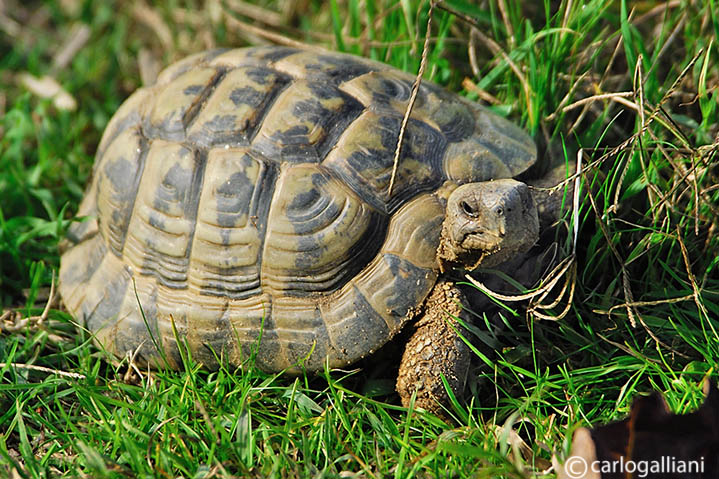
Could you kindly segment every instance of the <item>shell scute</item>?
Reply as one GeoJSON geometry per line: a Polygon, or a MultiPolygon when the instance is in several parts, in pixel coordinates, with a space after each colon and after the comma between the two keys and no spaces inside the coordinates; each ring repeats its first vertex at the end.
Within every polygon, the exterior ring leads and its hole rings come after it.
{"type": "Polygon", "coordinates": [[[136,128],[128,128],[118,135],[104,154],[95,175],[96,186],[95,190],[97,214],[103,220],[99,222],[99,230],[108,243],[111,251],[119,257],[121,256],[130,217],[137,193],[143,169],[145,144],[145,140],[136,128]]]}
{"type": "Polygon", "coordinates": [[[232,298],[245,298],[260,293],[259,268],[263,234],[262,224],[258,224],[258,215],[262,210],[260,195],[264,180],[272,173],[264,162],[254,157],[247,148],[232,149],[212,149],[208,155],[199,203],[190,261],[189,286],[196,294],[222,296],[232,298]]]}
{"type": "Polygon", "coordinates": [[[228,72],[209,97],[188,130],[188,139],[201,146],[226,145],[248,145],[254,136],[266,110],[274,103],[274,97],[290,82],[287,77],[266,68],[250,67],[242,67],[228,72]]]}
{"type": "Polygon", "coordinates": [[[436,270],[417,266],[405,259],[390,253],[380,253],[354,280],[354,284],[372,307],[385,321],[392,335],[398,331],[411,316],[411,310],[420,305],[435,283],[438,275],[436,270]]]}
{"type": "Polygon", "coordinates": [[[274,68],[295,78],[308,79],[316,79],[334,85],[338,85],[355,77],[374,70],[386,70],[387,66],[373,61],[348,55],[338,55],[331,53],[324,53],[298,49],[282,50],[283,55],[272,54],[269,58],[274,68]]]}
{"type": "Polygon", "coordinates": [[[364,202],[342,182],[329,175],[318,165],[304,164],[285,169],[278,180],[277,189],[269,215],[263,254],[262,282],[268,289],[285,294],[294,294],[318,291],[332,291],[343,284],[374,255],[381,245],[380,241],[386,222],[383,215],[364,202]]]}
{"type": "MultiPolygon", "coordinates": [[[[413,80],[409,75],[400,72],[389,70],[391,71],[372,71],[356,77],[343,83],[339,88],[346,93],[353,96],[365,106],[377,110],[386,110],[401,114],[405,113],[407,106],[407,102],[410,98],[413,80]]],[[[424,88],[420,88],[413,109],[420,108],[424,102],[424,88]]]]}
{"type": "MultiPolygon", "coordinates": [[[[280,353],[286,365],[298,365],[313,370],[318,370],[322,368],[330,346],[328,333],[318,304],[306,298],[299,298],[291,296],[279,296],[273,300],[272,309],[272,317],[276,318],[275,328],[280,346],[280,353]]],[[[296,367],[292,371],[298,372],[300,368],[296,367]]]]}
{"type": "Polygon", "coordinates": [[[156,276],[160,282],[168,286],[185,289],[186,285],[190,240],[195,227],[195,216],[199,186],[197,179],[199,169],[193,152],[179,144],[155,139],[149,148],[145,170],[139,185],[132,215],[127,230],[123,253],[124,260],[136,271],[156,276]]]}
{"type": "Polygon", "coordinates": [[[86,298],[87,287],[96,271],[100,266],[107,252],[105,240],[101,235],[96,235],[91,238],[81,242],[64,253],[63,257],[64,261],[60,273],[60,280],[65,306],[72,311],[80,311],[86,298]]]}
{"type": "MultiPolygon", "coordinates": [[[[152,90],[145,88],[141,88],[133,93],[119,108],[110,120],[103,134],[97,151],[96,158],[100,160],[104,157],[104,153],[107,147],[114,141],[117,136],[127,129],[140,125],[147,112],[147,108],[151,106],[151,100],[152,90]]],[[[97,161],[93,166],[93,171],[96,171],[101,161],[97,161]]]]}
{"type": "Polygon", "coordinates": [[[419,193],[433,189],[444,181],[442,169],[443,154],[446,147],[446,141],[437,131],[425,123],[414,120],[408,122],[391,196],[387,196],[392,175],[397,138],[401,125],[402,117],[382,115],[366,109],[347,129],[322,164],[336,173],[366,200],[379,209],[391,213],[404,202],[419,193]]]}
{"type": "Polygon", "coordinates": [[[343,288],[340,292],[332,297],[330,301],[320,303],[320,309],[327,328],[328,337],[331,347],[328,355],[331,368],[347,365],[368,354],[371,349],[384,343],[393,334],[384,318],[379,314],[368,300],[354,284],[350,283],[343,288]]]}
{"type": "Polygon", "coordinates": [[[406,204],[392,216],[387,233],[385,242],[381,251],[406,259],[418,267],[430,270],[437,270],[436,250],[439,243],[444,217],[445,205],[434,194],[426,193],[415,198],[406,204]]]}
{"type": "Polygon", "coordinates": [[[222,72],[212,68],[200,68],[187,71],[160,90],[153,107],[147,118],[144,128],[149,137],[171,140],[182,140],[185,136],[185,129],[192,121],[200,105],[205,92],[210,90],[215,83],[219,81],[222,72]]]}
{"type": "Polygon", "coordinates": [[[219,48],[194,54],[176,62],[164,69],[158,76],[155,85],[160,86],[166,85],[188,71],[203,67],[209,64],[212,64],[214,59],[227,54],[232,56],[234,51],[236,54],[242,50],[229,50],[225,48],[219,48]]]}
{"type": "Polygon", "coordinates": [[[357,116],[362,108],[355,100],[333,87],[320,87],[317,83],[298,80],[294,82],[278,96],[272,108],[267,114],[252,144],[267,157],[289,162],[320,162],[325,156],[327,151],[334,146],[336,139],[357,116]],[[316,94],[319,89],[321,95],[316,94]]]}

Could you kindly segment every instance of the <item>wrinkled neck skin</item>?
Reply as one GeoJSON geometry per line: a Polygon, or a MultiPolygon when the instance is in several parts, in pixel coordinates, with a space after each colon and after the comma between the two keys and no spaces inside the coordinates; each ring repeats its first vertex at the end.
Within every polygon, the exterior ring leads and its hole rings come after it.
{"type": "Polygon", "coordinates": [[[457,188],[449,197],[438,252],[438,260],[442,274],[451,270],[473,270],[479,267],[493,267],[529,250],[537,241],[539,234],[539,223],[535,202],[526,184],[510,179],[503,179],[490,181],[466,184],[457,188]]]}

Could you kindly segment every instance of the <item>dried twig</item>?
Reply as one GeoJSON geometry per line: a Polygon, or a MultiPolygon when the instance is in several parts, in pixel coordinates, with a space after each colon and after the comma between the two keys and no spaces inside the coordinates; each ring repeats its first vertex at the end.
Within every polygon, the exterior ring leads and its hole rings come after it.
{"type": "MultiPolygon", "coordinates": [[[[544,292],[536,301],[534,306],[530,307],[530,313],[537,309],[548,310],[552,309],[560,303],[566,294],[567,288],[571,285],[568,301],[568,305],[571,305],[571,300],[573,297],[576,281],[575,282],[576,274],[576,262],[570,266],[569,272],[562,288],[553,301],[549,303],[542,303],[548,296],[550,292],[549,290],[544,292]]],[[[565,313],[560,316],[562,317],[567,313],[565,313]]]]}
{"type": "Polygon", "coordinates": [[[501,104],[501,101],[489,93],[485,90],[481,88],[471,80],[469,78],[465,78],[462,82],[462,87],[469,92],[476,93],[480,98],[488,103],[497,105],[501,104]]]}
{"type": "Polygon", "coordinates": [[[319,45],[310,45],[305,43],[288,37],[275,32],[269,31],[246,22],[237,19],[229,13],[225,11],[224,16],[227,26],[244,34],[248,33],[259,37],[263,39],[276,44],[299,48],[310,49],[322,51],[329,51],[319,45]]]}
{"type": "MultiPolygon", "coordinates": [[[[599,333],[597,333],[597,336],[609,344],[630,355],[641,360],[642,362],[646,361],[650,362],[654,364],[661,364],[658,360],[638,353],[632,349],[623,344],[611,340],[599,333]]],[[[680,353],[676,353],[682,356],[687,357],[680,353]]]]}
{"type": "Polygon", "coordinates": [[[680,32],[684,32],[683,28],[686,22],[687,16],[685,11],[667,39],[663,44],[661,48],[658,53],[654,55],[653,62],[648,71],[646,75],[647,79],[651,75],[653,71],[656,66],[664,64],[661,58],[669,49],[669,48],[676,38],[680,32]]]}
{"type": "Polygon", "coordinates": [[[141,349],[145,344],[147,340],[143,340],[131,353],[127,355],[128,363],[127,369],[123,377],[123,381],[126,383],[130,381],[132,373],[135,372],[140,380],[141,382],[144,376],[137,366],[135,360],[141,349]]]}
{"type": "MultiPolygon", "coordinates": [[[[570,111],[586,104],[605,99],[615,100],[618,97],[624,97],[624,98],[633,96],[635,94],[632,92],[616,92],[612,93],[606,93],[598,94],[583,98],[568,105],[563,107],[560,111],[564,113],[570,111]]],[[[555,118],[558,114],[556,111],[547,117],[547,120],[551,120],[555,118]]]]}
{"type": "Polygon", "coordinates": [[[681,6],[682,2],[681,0],[671,0],[673,1],[664,2],[659,4],[637,18],[634,23],[635,25],[639,25],[647,21],[651,18],[655,16],[666,12],[671,9],[677,8],[681,6]]]}
{"type": "MultiPolygon", "coordinates": [[[[539,318],[549,320],[559,320],[565,317],[568,313],[573,303],[573,298],[576,286],[576,273],[577,267],[575,261],[572,261],[571,266],[568,272],[564,286],[553,303],[543,304],[540,301],[528,308],[527,313],[539,318]],[[564,309],[554,316],[547,315],[539,312],[538,310],[550,310],[560,303],[564,296],[568,286],[569,286],[569,292],[564,309]]],[[[540,299],[541,300],[549,293],[545,293],[540,299]]]]}
{"type": "Polygon", "coordinates": [[[654,306],[664,304],[670,304],[687,301],[691,301],[695,297],[693,294],[680,297],[670,298],[660,300],[648,301],[636,301],[630,304],[624,303],[613,306],[607,310],[597,309],[591,310],[595,313],[609,316],[617,309],[623,308],[629,306],[633,307],[642,306],[654,306]]]}
{"type": "Polygon", "coordinates": [[[287,23],[281,14],[272,10],[255,5],[251,3],[240,0],[224,0],[223,4],[229,9],[240,15],[263,23],[275,27],[285,26],[287,23]]]}
{"type": "Polygon", "coordinates": [[[515,36],[513,28],[508,16],[507,9],[506,5],[504,0],[498,0],[497,3],[508,37],[510,43],[510,47],[514,48],[515,44],[515,36]]]}
{"type": "Polygon", "coordinates": [[[464,276],[468,281],[490,297],[494,299],[510,302],[529,300],[533,302],[526,312],[541,319],[556,320],[563,318],[569,311],[571,307],[576,284],[576,263],[574,255],[564,258],[544,279],[545,283],[537,289],[529,293],[517,295],[504,295],[491,290],[487,286],[468,275],[464,276]],[[565,307],[558,315],[552,316],[538,312],[540,310],[550,310],[557,306],[565,296],[569,288],[569,293],[565,307]],[[564,275],[566,278],[564,284],[557,296],[551,303],[542,303],[564,275]],[[537,301],[534,300],[538,297],[537,301]]]}
{"type": "Polygon", "coordinates": [[[4,321],[8,320],[14,312],[9,310],[4,312],[0,318],[0,331],[4,330],[8,332],[17,332],[25,329],[29,324],[33,324],[37,327],[42,325],[47,319],[51,307],[55,300],[55,278],[53,274],[50,289],[49,296],[42,312],[39,316],[32,316],[23,318],[11,325],[3,325],[4,321]]]}
{"type": "MultiPolygon", "coordinates": [[[[709,317],[706,309],[702,303],[700,297],[700,290],[695,277],[692,271],[687,249],[683,241],[679,226],[677,226],[677,236],[681,251],[687,275],[693,291],[693,298],[698,310],[705,318],[709,317]]],[[[715,335],[716,331],[714,331],[715,335]]]]}
{"type": "Polygon", "coordinates": [[[22,25],[15,20],[8,16],[3,13],[5,12],[0,12],[0,31],[5,32],[8,36],[13,37],[19,37],[23,30],[22,25]]]}
{"type": "Polygon", "coordinates": [[[476,29],[470,29],[470,38],[468,46],[468,56],[471,69],[473,74],[476,78],[480,77],[480,70],[479,66],[477,62],[477,47],[476,42],[477,38],[474,33],[476,29]]]}
{"type": "Polygon", "coordinates": [[[87,377],[85,375],[78,373],[69,372],[45,367],[36,365],[20,363],[8,363],[0,362],[0,369],[7,367],[12,367],[12,368],[29,370],[53,374],[74,379],[84,379],[87,377]]]}
{"type": "Polygon", "coordinates": [[[634,299],[629,282],[629,275],[626,266],[614,244],[612,242],[611,238],[597,206],[594,196],[589,189],[586,197],[588,197],[601,231],[610,250],[616,259],[620,267],[622,275],[622,285],[625,301],[621,306],[625,307],[629,321],[632,327],[636,327],[637,319],[653,340],[659,345],[673,351],[675,350],[659,339],[644,321],[642,316],[632,306],[637,303],[634,299]]]}
{"type": "Polygon", "coordinates": [[[90,38],[90,28],[85,23],[78,23],[73,28],[69,37],[54,56],[53,60],[52,69],[54,72],[65,69],[75,56],[86,44],[90,38]]]}
{"type": "Polygon", "coordinates": [[[133,6],[132,13],[136,20],[146,25],[150,30],[156,34],[163,46],[163,50],[170,52],[174,50],[173,45],[173,40],[171,31],[167,24],[158,13],[155,9],[151,8],[141,1],[137,1],[133,6]]]}
{"type": "MultiPolygon", "coordinates": [[[[636,318],[630,305],[635,301],[629,285],[629,279],[628,272],[618,251],[613,243],[606,224],[604,222],[591,190],[589,188],[587,195],[603,236],[612,253],[616,259],[620,267],[622,274],[622,283],[625,300],[627,314],[632,327],[636,327],[636,318]]],[[[644,322],[640,315],[640,321],[644,326],[644,322]]],[[[650,332],[657,342],[659,340],[650,332]]],[[[650,330],[645,326],[648,331],[650,330]]]]}
{"type": "Polygon", "coordinates": [[[486,35],[481,30],[481,26],[472,18],[452,8],[438,2],[437,8],[444,10],[468,24],[472,29],[472,35],[475,35],[490,51],[494,55],[500,55],[514,73],[520,82],[522,86],[528,110],[531,110],[532,101],[530,92],[530,88],[525,76],[520,69],[498,43],[486,35]]]}
{"type": "Polygon", "coordinates": [[[407,108],[401,124],[393,161],[393,166],[387,193],[387,197],[390,199],[400,159],[402,144],[407,124],[420,86],[426,63],[426,59],[429,48],[429,40],[431,32],[431,27],[435,2],[431,0],[429,9],[424,44],[419,69],[412,88],[407,108]]]}
{"type": "Polygon", "coordinates": [[[473,27],[474,33],[490,50],[495,55],[500,55],[519,80],[523,90],[527,107],[527,110],[532,110],[532,101],[529,84],[524,74],[521,70],[504,50],[492,39],[483,33],[479,29],[478,27],[473,27]]]}
{"type": "Polygon", "coordinates": [[[542,286],[536,290],[529,293],[518,295],[504,295],[493,291],[479,281],[473,278],[468,274],[464,276],[468,281],[486,294],[496,299],[509,302],[514,302],[528,300],[543,294],[547,291],[551,291],[558,281],[570,267],[573,261],[573,257],[568,257],[561,261],[547,276],[548,281],[542,286]]]}
{"type": "MultiPolygon", "coordinates": [[[[626,149],[645,133],[651,123],[658,117],[661,112],[661,107],[671,96],[686,74],[690,71],[694,64],[702,54],[703,50],[700,50],[692,59],[662,98],[658,104],[653,108],[651,113],[645,121],[641,129],[625,140],[605,153],[596,163],[600,163],[610,157],[615,156],[620,152],[626,149]]],[[[615,196],[613,204],[609,207],[609,211],[616,211],[618,207],[618,192],[623,181],[626,171],[623,171],[618,182],[617,193],[615,196]]],[[[639,111],[639,105],[629,102],[622,97],[613,97],[612,100],[622,103],[628,103],[634,110],[639,111]]]]}
{"type": "MultiPolygon", "coordinates": [[[[623,37],[618,35],[618,39],[605,69],[600,78],[596,83],[596,91],[602,91],[602,86],[609,77],[609,73],[621,49],[623,37]]],[[[573,132],[583,120],[593,103],[587,103],[567,132],[567,136],[571,136],[573,132]]],[[[614,102],[619,98],[613,98],[614,102]]],[[[632,11],[629,18],[631,19],[632,11]]]]}

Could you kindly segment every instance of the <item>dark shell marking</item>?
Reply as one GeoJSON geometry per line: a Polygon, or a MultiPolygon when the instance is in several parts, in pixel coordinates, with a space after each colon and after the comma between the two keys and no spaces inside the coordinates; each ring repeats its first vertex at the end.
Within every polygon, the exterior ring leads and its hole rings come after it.
{"type": "Polygon", "coordinates": [[[414,78],[385,65],[357,57],[287,48],[264,47],[199,53],[169,67],[159,77],[156,85],[136,91],[120,108],[109,124],[99,145],[93,179],[78,213],[96,218],[72,226],[68,237],[75,244],[62,256],[60,291],[69,310],[86,324],[105,348],[119,356],[138,350],[138,358],[154,364],[162,363],[159,347],[172,367],[181,365],[175,332],[190,348],[194,358],[212,367],[220,357],[239,365],[254,352],[256,365],[270,371],[303,367],[312,370],[348,364],[372,352],[389,340],[426,297],[438,278],[436,258],[446,198],[456,184],[517,176],[535,162],[533,142],[520,129],[474,104],[423,81],[405,135],[399,167],[391,196],[387,194],[399,129],[414,78]]]}

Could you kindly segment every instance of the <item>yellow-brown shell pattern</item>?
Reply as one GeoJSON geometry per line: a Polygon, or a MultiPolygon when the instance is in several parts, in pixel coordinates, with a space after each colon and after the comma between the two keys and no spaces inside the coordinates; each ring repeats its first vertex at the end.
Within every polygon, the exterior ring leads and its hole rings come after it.
{"type": "Polygon", "coordinates": [[[382,64],[348,55],[275,47],[209,51],[180,61],[163,71],[155,85],[138,90],[123,104],[108,125],[99,146],[92,179],[78,213],[89,220],[73,225],[68,236],[74,244],[61,258],[60,291],[68,309],[85,324],[104,348],[118,356],[135,353],[138,359],[154,364],[181,365],[177,339],[186,344],[194,358],[212,367],[221,357],[238,366],[251,356],[262,370],[313,370],[349,364],[375,351],[392,337],[426,297],[438,277],[436,255],[447,196],[457,184],[517,176],[535,162],[535,147],[529,138],[515,126],[468,101],[423,81],[407,128],[394,188],[388,191],[398,133],[414,77],[382,64]]]}

